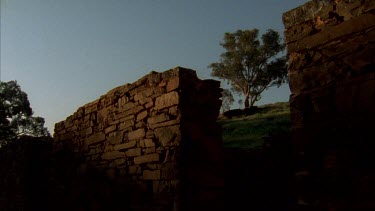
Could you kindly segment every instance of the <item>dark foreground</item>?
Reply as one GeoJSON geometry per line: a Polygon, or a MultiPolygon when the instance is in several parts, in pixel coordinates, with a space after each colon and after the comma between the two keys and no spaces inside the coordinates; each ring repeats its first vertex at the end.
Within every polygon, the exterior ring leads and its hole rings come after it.
{"type": "Polygon", "coordinates": [[[263,148],[259,148],[252,150],[245,150],[236,148],[232,149],[225,149],[225,190],[226,210],[252,210],[256,211],[285,210],[291,210],[294,200],[292,189],[292,178],[293,170],[291,152],[288,144],[289,138],[285,136],[266,143],[263,148]]]}

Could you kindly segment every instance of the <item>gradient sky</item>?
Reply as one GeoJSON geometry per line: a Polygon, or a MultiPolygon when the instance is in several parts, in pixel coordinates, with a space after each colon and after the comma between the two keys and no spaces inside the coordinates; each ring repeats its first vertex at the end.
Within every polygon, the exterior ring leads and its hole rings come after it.
{"type": "MultiPolygon", "coordinates": [[[[224,49],[219,45],[225,32],[233,32],[239,29],[247,29],[258,28],[262,33],[271,28],[283,34],[282,13],[292,9],[309,1],[306,0],[146,0],[1,0],[1,81],[17,80],[21,87],[28,95],[35,116],[45,117],[47,127],[53,135],[54,123],[64,120],[81,106],[98,98],[114,87],[133,82],[153,70],[162,71],[178,66],[182,66],[196,70],[199,77],[203,79],[210,78],[210,71],[207,67],[210,63],[217,62],[224,49]]],[[[277,88],[272,88],[264,93],[257,105],[288,100],[290,92],[288,85],[277,88]]],[[[236,102],[233,107],[240,107],[236,102]]]]}

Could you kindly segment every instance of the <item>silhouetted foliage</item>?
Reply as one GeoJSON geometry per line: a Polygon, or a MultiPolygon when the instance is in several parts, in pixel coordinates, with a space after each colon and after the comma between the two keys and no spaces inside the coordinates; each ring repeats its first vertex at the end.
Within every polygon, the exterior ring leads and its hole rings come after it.
{"type": "Polygon", "coordinates": [[[11,81],[7,82],[0,82],[0,141],[4,141],[13,139],[25,135],[38,137],[45,136],[50,136],[50,135],[47,129],[44,125],[45,121],[42,117],[33,117],[33,112],[30,106],[27,94],[21,90],[20,86],[17,83],[17,81],[11,81]]]}
{"type": "Polygon", "coordinates": [[[282,42],[278,32],[270,29],[264,34],[261,37],[261,42],[258,38],[258,29],[253,29],[251,30],[239,30],[234,33],[225,33],[224,42],[220,44],[227,50],[221,56],[220,62],[213,63],[208,67],[212,69],[211,75],[227,81],[231,85],[234,90],[244,95],[244,104],[245,108],[253,106],[256,101],[260,100],[262,92],[272,86],[278,86],[287,81],[287,77],[286,56],[277,57],[284,50],[285,46],[282,42]]]}
{"type": "Polygon", "coordinates": [[[241,108],[242,103],[243,105],[243,100],[241,99],[238,100],[239,108],[241,108]]]}
{"type": "Polygon", "coordinates": [[[225,89],[224,89],[222,93],[222,107],[221,105],[222,112],[225,112],[229,110],[231,105],[233,104],[234,100],[232,93],[229,90],[225,89]]]}

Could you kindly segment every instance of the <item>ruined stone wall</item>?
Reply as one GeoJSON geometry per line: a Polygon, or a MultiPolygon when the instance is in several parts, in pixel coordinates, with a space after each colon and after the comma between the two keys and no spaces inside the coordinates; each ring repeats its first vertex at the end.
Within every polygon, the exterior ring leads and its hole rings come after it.
{"type": "Polygon", "coordinates": [[[74,160],[80,160],[75,164],[78,174],[85,174],[93,169],[97,172],[105,172],[106,178],[115,181],[125,181],[132,191],[128,195],[131,208],[142,207],[163,210],[190,210],[211,207],[221,208],[220,198],[223,187],[221,145],[221,133],[220,128],[216,123],[216,119],[219,114],[221,90],[219,82],[211,80],[201,80],[197,78],[196,73],[192,70],[178,67],[161,73],[153,72],[133,83],[118,87],[110,91],[96,100],[81,107],[71,116],[55,125],[54,142],[55,154],[68,152],[73,154],[74,160]]]}
{"type": "Polygon", "coordinates": [[[289,61],[289,75],[291,94],[290,101],[293,130],[293,138],[297,160],[296,185],[297,206],[299,210],[311,209],[316,210],[368,210],[375,209],[375,176],[374,169],[375,159],[374,155],[375,145],[373,139],[375,107],[375,0],[348,0],[322,1],[314,0],[284,14],[283,18],[289,61]]]}

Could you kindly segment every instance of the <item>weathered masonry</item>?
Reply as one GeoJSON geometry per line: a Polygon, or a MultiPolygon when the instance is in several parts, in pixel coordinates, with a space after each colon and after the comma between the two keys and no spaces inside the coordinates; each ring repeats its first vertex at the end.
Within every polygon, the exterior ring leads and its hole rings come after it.
{"type": "Polygon", "coordinates": [[[105,173],[106,177],[113,181],[125,181],[131,191],[127,200],[131,209],[142,208],[148,210],[152,209],[163,210],[200,210],[205,208],[218,210],[222,209],[223,170],[221,149],[222,145],[220,128],[216,123],[216,119],[219,113],[221,92],[220,82],[212,80],[199,80],[193,70],[178,67],[161,73],[153,72],[133,83],[118,87],[110,91],[96,100],[81,107],[64,121],[55,124],[54,145],[54,154],[67,151],[75,154],[75,161],[80,160],[76,165],[78,174],[84,174],[93,170],[105,173]]]}
{"type": "Polygon", "coordinates": [[[315,0],[288,12],[283,15],[283,19],[289,59],[289,72],[290,86],[292,94],[290,99],[293,129],[293,138],[297,160],[296,182],[297,206],[298,210],[375,210],[375,174],[374,170],[375,162],[374,122],[375,114],[375,0],[345,0],[319,1],[315,0]]]}

